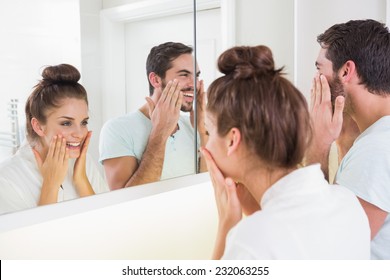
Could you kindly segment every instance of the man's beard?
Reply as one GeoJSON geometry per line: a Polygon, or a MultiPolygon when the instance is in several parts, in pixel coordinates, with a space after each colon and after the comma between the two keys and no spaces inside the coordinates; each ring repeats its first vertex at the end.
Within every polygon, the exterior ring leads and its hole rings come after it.
{"type": "Polygon", "coordinates": [[[334,75],[332,79],[328,81],[331,93],[331,101],[333,110],[334,110],[335,102],[336,98],[339,96],[344,96],[345,98],[345,94],[343,85],[340,79],[337,75],[334,75]]]}
{"type": "MultiPolygon", "coordinates": [[[[183,97],[183,102],[180,109],[183,112],[191,112],[193,108],[193,103],[191,102],[185,102],[183,97]]],[[[189,87],[187,88],[185,88],[179,89],[184,92],[189,91],[193,91],[194,89],[189,87]]],[[[164,90],[166,86],[167,83],[166,83],[165,79],[162,79],[162,90],[164,90]]]]}

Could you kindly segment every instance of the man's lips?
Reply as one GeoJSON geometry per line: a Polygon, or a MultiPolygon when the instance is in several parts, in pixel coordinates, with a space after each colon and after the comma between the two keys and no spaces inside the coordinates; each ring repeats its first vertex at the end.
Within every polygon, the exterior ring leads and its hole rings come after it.
{"type": "Polygon", "coordinates": [[[194,96],[194,89],[191,87],[186,87],[188,88],[183,88],[181,91],[183,92],[183,96],[189,98],[193,98],[194,96]]]}

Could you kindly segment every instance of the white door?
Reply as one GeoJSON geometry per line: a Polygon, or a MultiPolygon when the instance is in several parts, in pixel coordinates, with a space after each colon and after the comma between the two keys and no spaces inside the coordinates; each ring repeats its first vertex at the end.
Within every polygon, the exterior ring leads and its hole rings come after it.
{"type": "MultiPolygon", "coordinates": [[[[127,23],[125,27],[126,63],[126,112],[130,112],[135,110],[142,106],[145,102],[145,97],[149,95],[148,84],[146,72],[146,58],[152,47],[168,41],[172,41],[181,42],[187,45],[194,46],[193,17],[192,13],[173,15],[159,18],[127,23]]],[[[201,73],[201,79],[204,79],[206,87],[217,76],[216,63],[216,59],[220,52],[221,45],[220,18],[220,9],[212,9],[198,12],[197,17],[197,58],[201,73]]]]}

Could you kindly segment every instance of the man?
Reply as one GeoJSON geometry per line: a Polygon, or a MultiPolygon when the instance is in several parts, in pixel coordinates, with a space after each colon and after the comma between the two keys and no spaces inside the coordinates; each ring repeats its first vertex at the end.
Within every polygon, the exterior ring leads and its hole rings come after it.
{"type": "Polygon", "coordinates": [[[343,185],[352,190],[358,197],[367,215],[371,230],[371,258],[376,259],[390,259],[390,182],[390,41],[390,35],[388,29],[383,24],[373,20],[356,20],[341,24],[336,24],[317,37],[321,47],[316,63],[318,73],[313,82],[311,106],[313,122],[315,129],[313,143],[307,154],[307,163],[320,162],[327,177],[328,157],[331,144],[335,140],[342,158],[335,179],[336,183],[343,185]]]}
{"type": "MultiPolygon", "coordinates": [[[[207,135],[204,128],[203,113],[204,100],[203,81],[198,82],[199,70],[195,75],[192,52],[192,48],[180,43],[168,42],[152,48],[147,58],[146,67],[149,84],[150,96],[146,98],[147,102],[139,110],[111,120],[103,126],[100,137],[100,160],[104,167],[106,177],[111,190],[148,183],[160,180],[194,173],[196,169],[194,147],[194,114],[193,110],[194,90],[194,82],[196,78],[198,91],[198,101],[197,122],[201,145],[205,145],[207,135]],[[181,115],[179,111],[190,112],[190,116],[181,115]]],[[[200,167],[201,172],[205,169],[205,164],[202,160],[200,167]]]]}

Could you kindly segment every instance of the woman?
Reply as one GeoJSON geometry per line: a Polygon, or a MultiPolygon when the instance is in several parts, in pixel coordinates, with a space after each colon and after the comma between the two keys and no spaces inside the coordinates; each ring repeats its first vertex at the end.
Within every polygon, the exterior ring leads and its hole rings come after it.
{"type": "Polygon", "coordinates": [[[299,168],[311,138],[310,119],[305,98],[289,81],[282,76],[281,69],[275,69],[272,53],[267,46],[235,47],[226,51],[219,57],[218,64],[219,69],[224,75],[213,82],[208,89],[208,100],[205,122],[209,137],[206,147],[201,150],[206,160],[214,188],[219,217],[219,225],[213,258],[238,259],[369,259],[370,234],[367,219],[355,195],[342,186],[330,186],[325,179],[319,165],[315,165],[299,168]]]}
{"type": "Polygon", "coordinates": [[[25,107],[26,119],[27,140],[20,148],[15,155],[0,164],[0,213],[4,213],[91,195],[100,192],[108,191],[108,187],[95,166],[87,156],[87,151],[92,132],[88,130],[88,102],[86,90],[79,84],[80,74],[76,68],[67,64],[46,67],[43,71],[42,79],[35,87],[28,99],[25,107]]]}

